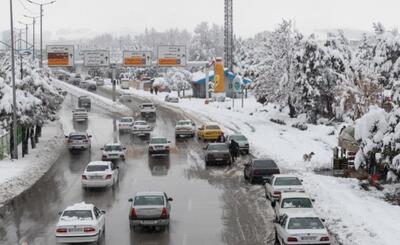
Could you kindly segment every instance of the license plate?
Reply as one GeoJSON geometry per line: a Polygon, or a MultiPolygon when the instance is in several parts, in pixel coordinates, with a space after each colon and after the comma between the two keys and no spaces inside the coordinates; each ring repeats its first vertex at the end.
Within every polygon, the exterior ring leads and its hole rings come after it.
{"type": "Polygon", "coordinates": [[[316,240],[316,237],[314,236],[303,236],[305,237],[301,237],[301,240],[307,241],[316,240]]]}
{"type": "Polygon", "coordinates": [[[142,221],[142,224],[149,225],[155,224],[158,222],[150,220],[149,220],[147,221],[142,221]]]}
{"type": "Polygon", "coordinates": [[[102,176],[91,176],[91,179],[102,179],[102,176]]]}
{"type": "Polygon", "coordinates": [[[82,232],[82,228],[70,228],[69,227],[68,232],[82,232]]]}
{"type": "Polygon", "coordinates": [[[216,158],[216,161],[222,161],[224,159],[222,158],[216,158]]]}

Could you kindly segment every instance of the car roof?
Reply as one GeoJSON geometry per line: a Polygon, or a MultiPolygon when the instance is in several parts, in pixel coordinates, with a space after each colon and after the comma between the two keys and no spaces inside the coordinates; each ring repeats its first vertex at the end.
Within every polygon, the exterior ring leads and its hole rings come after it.
{"type": "Polygon", "coordinates": [[[212,125],[219,126],[219,124],[215,122],[207,122],[206,121],[205,126],[211,126],[212,125]]]}
{"type": "Polygon", "coordinates": [[[122,146],[122,144],[120,143],[109,143],[105,144],[105,146],[122,146]]]}
{"type": "Polygon", "coordinates": [[[319,218],[319,216],[312,210],[308,210],[310,211],[298,212],[291,212],[285,214],[289,217],[287,218],[319,218]]]}
{"type": "Polygon", "coordinates": [[[280,198],[282,199],[287,198],[306,198],[311,199],[309,195],[305,193],[299,192],[284,192],[282,193],[280,198]]]}
{"type": "Polygon", "coordinates": [[[122,117],[119,119],[135,119],[132,117],[122,117]]]}
{"type": "Polygon", "coordinates": [[[135,196],[143,196],[156,195],[160,195],[164,196],[164,192],[156,191],[142,191],[144,192],[139,192],[135,193],[135,196]]]}
{"type": "Polygon", "coordinates": [[[88,204],[84,202],[80,202],[82,203],[77,203],[67,207],[65,210],[65,211],[70,210],[93,210],[94,206],[93,204],[88,204]]]}
{"type": "Polygon", "coordinates": [[[151,139],[168,139],[166,137],[162,137],[154,136],[156,137],[151,137],[151,139]]]}
{"type": "Polygon", "coordinates": [[[142,122],[148,123],[146,122],[148,121],[143,120],[136,120],[135,123],[142,122]]]}
{"type": "Polygon", "coordinates": [[[88,134],[85,132],[72,132],[71,131],[70,136],[78,135],[82,135],[86,136],[88,134]]]}
{"type": "Polygon", "coordinates": [[[154,105],[154,103],[142,103],[142,105],[154,105]]]}
{"type": "Polygon", "coordinates": [[[109,163],[110,165],[110,162],[108,161],[93,161],[89,163],[88,166],[99,165],[107,165],[107,167],[109,163]]]}
{"type": "Polygon", "coordinates": [[[275,174],[272,176],[277,177],[288,177],[301,179],[297,176],[292,174],[275,174]]]}

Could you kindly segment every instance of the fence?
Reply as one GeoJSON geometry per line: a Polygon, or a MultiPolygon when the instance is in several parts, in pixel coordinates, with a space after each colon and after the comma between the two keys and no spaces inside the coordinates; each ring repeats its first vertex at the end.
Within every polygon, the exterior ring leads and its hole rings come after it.
{"type": "Polygon", "coordinates": [[[4,159],[4,158],[9,156],[10,152],[10,145],[9,147],[10,140],[10,136],[9,132],[5,132],[0,134],[0,160],[4,159]]]}

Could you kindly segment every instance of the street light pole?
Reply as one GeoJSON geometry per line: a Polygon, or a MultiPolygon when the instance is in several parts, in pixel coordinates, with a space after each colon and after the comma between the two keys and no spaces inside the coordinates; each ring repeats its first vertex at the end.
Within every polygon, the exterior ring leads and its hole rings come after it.
{"type": "Polygon", "coordinates": [[[23,15],[26,17],[32,19],[33,23],[32,21],[33,29],[32,44],[32,56],[34,62],[35,60],[35,35],[35,31],[36,19],[40,16],[33,16],[23,15]]]}
{"type": "Polygon", "coordinates": [[[18,159],[18,153],[17,134],[17,126],[16,105],[17,107],[16,98],[15,77],[15,70],[14,49],[14,38],[13,13],[12,0],[10,0],[10,20],[11,40],[11,60],[12,76],[13,96],[13,118],[12,122],[13,128],[13,148],[12,159],[18,159]]]}

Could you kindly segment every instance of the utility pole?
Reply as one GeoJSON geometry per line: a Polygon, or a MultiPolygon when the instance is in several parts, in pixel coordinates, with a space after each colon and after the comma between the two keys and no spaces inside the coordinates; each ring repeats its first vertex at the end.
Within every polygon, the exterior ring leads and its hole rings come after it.
{"type": "Polygon", "coordinates": [[[227,68],[231,71],[233,71],[233,50],[234,46],[233,41],[233,0],[225,0],[225,10],[224,31],[224,64],[225,62],[227,68]]]}
{"type": "Polygon", "coordinates": [[[25,25],[25,49],[27,52],[28,48],[28,25],[30,24],[26,23],[25,23],[21,21],[19,21],[20,24],[25,25]]]}
{"type": "Polygon", "coordinates": [[[37,3],[30,0],[27,0],[28,2],[32,4],[39,5],[40,7],[40,68],[43,68],[43,34],[42,28],[43,24],[42,22],[43,12],[43,6],[49,5],[55,3],[56,1],[57,0],[50,1],[52,2],[42,3],[37,3]]]}
{"type": "Polygon", "coordinates": [[[17,107],[16,98],[15,77],[15,70],[14,49],[14,36],[13,15],[13,11],[12,0],[10,0],[10,20],[11,40],[11,61],[12,75],[13,95],[13,121],[12,119],[13,130],[12,135],[13,133],[13,146],[12,159],[18,159],[18,153],[17,134],[17,121],[16,110],[17,112],[16,105],[17,107]]]}
{"type": "Polygon", "coordinates": [[[32,43],[32,57],[35,62],[35,60],[36,56],[35,58],[35,32],[36,18],[40,17],[38,16],[33,16],[23,15],[26,17],[32,19],[33,23],[32,21],[33,28],[32,43]]]}

